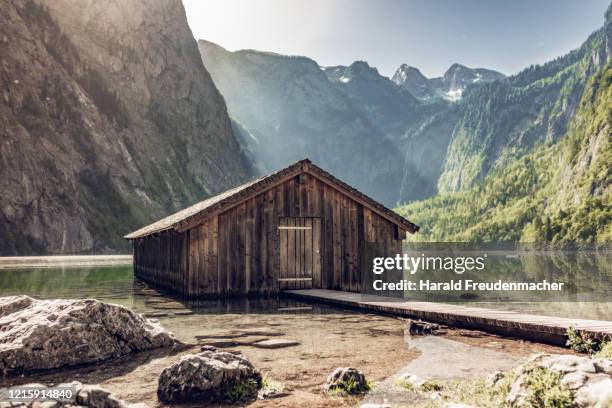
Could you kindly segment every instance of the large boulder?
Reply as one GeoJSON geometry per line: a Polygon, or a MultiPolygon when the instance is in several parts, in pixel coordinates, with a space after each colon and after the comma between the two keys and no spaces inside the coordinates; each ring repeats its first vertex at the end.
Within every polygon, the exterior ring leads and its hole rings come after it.
{"type": "Polygon", "coordinates": [[[75,300],[37,300],[26,296],[0,297],[0,371],[5,373],[54,368],[101,361],[122,356],[133,352],[171,346],[177,342],[174,336],[155,321],[149,320],[125,307],[101,302],[93,299],[75,300]]]}
{"type": "Polygon", "coordinates": [[[157,393],[159,400],[166,402],[221,402],[232,403],[256,398],[258,390],[262,387],[262,378],[259,372],[244,355],[238,352],[223,351],[206,345],[201,353],[184,355],[180,360],[163,370],[159,377],[157,393]]]}
{"type": "Polygon", "coordinates": [[[54,389],[63,393],[54,398],[52,390],[41,384],[27,384],[18,387],[27,390],[37,390],[51,396],[43,399],[21,399],[17,401],[8,402],[7,394],[7,390],[0,390],[0,403],[0,408],[39,408],[43,407],[54,408],[59,408],[63,407],[70,408],[88,407],[95,408],[147,408],[146,404],[141,403],[131,404],[121,400],[112,393],[97,385],[85,385],[79,382],[75,381],[71,383],[65,383],[57,385],[54,389]]]}
{"type": "Polygon", "coordinates": [[[325,391],[329,393],[352,394],[361,394],[367,392],[370,388],[365,376],[361,371],[351,367],[338,367],[329,376],[324,386],[325,391]]]}
{"type": "Polygon", "coordinates": [[[531,406],[529,400],[532,393],[529,384],[529,379],[536,370],[551,372],[556,380],[556,386],[563,392],[571,396],[573,407],[612,407],[612,360],[574,355],[556,355],[538,354],[517,369],[517,377],[512,384],[511,389],[506,400],[507,405],[513,407],[524,407],[531,406]]]}

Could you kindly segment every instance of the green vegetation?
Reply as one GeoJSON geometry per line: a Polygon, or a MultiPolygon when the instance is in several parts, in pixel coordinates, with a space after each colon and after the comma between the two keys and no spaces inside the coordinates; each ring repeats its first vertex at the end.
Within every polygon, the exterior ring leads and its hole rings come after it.
{"type": "Polygon", "coordinates": [[[538,367],[528,372],[525,378],[525,382],[529,391],[528,400],[529,405],[535,408],[564,408],[573,406],[573,396],[570,390],[561,385],[562,374],[544,368],[538,367]]]}
{"type": "Polygon", "coordinates": [[[421,385],[421,389],[426,392],[433,391],[440,391],[443,389],[443,385],[439,381],[432,379],[426,381],[421,385]]]}
{"type": "Polygon", "coordinates": [[[605,341],[607,342],[602,342],[600,346],[599,351],[593,355],[597,358],[601,358],[612,359],[612,341],[605,341]]]}
{"type": "MultiPolygon", "coordinates": [[[[405,391],[414,395],[414,401],[411,406],[418,407],[438,407],[443,406],[448,402],[460,403],[485,408],[499,408],[508,406],[506,401],[512,386],[517,378],[517,373],[509,372],[493,385],[487,383],[483,378],[472,380],[456,380],[443,383],[435,381],[426,386],[427,382],[420,387],[416,387],[412,384],[404,381],[397,382],[399,386],[405,391]],[[433,391],[439,394],[438,399],[431,399],[433,391]]],[[[562,374],[546,369],[538,367],[528,369],[523,378],[522,383],[526,391],[526,406],[534,408],[563,408],[572,406],[574,397],[570,390],[561,385],[562,374]]]]}
{"type": "Polygon", "coordinates": [[[592,354],[596,348],[596,344],[592,340],[576,330],[571,326],[567,331],[567,338],[568,336],[567,344],[571,349],[577,352],[582,353],[592,354]]]}
{"type": "Polygon", "coordinates": [[[487,385],[484,379],[471,380],[467,381],[455,381],[450,384],[448,388],[449,395],[454,395],[457,401],[466,404],[489,408],[506,407],[505,401],[510,391],[512,383],[517,378],[513,371],[505,376],[494,385],[492,386],[487,385]]]}
{"type": "Polygon", "coordinates": [[[486,408],[499,408],[507,406],[505,402],[507,396],[516,377],[515,373],[511,372],[491,386],[486,384],[484,378],[469,380],[456,380],[445,382],[434,380],[429,380],[419,387],[417,387],[406,381],[398,381],[397,385],[406,392],[412,393],[415,397],[412,407],[436,407],[443,406],[448,402],[461,403],[486,408]],[[432,400],[430,395],[434,392],[440,394],[440,400],[432,400]]]}
{"type": "Polygon", "coordinates": [[[334,387],[330,389],[330,394],[334,396],[356,395],[363,394],[375,388],[376,385],[373,382],[366,380],[365,384],[361,385],[354,376],[349,378],[341,381],[334,387]]]}
{"type": "Polygon", "coordinates": [[[402,379],[400,379],[395,383],[400,387],[406,390],[406,391],[419,392],[419,391],[423,392],[442,391],[444,388],[444,384],[436,379],[431,379],[427,380],[419,386],[417,386],[410,382],[402,379]]]}
{"type": "Polygon", "coordinates": [[[258,391],[261,387],[261,380],[259,381],[251,378],[237,383],[232,387],[223,395],[222,400],[227,402],[234,403],[243,402],[252,399],[256,396],[258,391]]]}
{"type": "Polygon", "coordinates": [[[590,354],[597,358],[612,358],[612,340],[605,340],[601,341],[592,339],[574,328],[570,327],[567,331],[567,345],[573,350],[580,353],[590,354]]]}
{"type": "Polygon", "coordinates": [[[550,141],[541,144],[525,153],[516,152],[519,158],[507,160],[507,164],[494,169],[481,181],[464,191],[443,193],[429,199],[399,207],[397,211],[420,225],[423,229],[414,237],[421,241],[447,241],[480,242],[495,241],[550,242],[554,243],[575,242],[584,244],[612,241],[612,207],[610,203],[612,148],[610,142],[610,132],[612,120],[612,64],[608,63],[597,75],[593,76],[583,91],[579,107],[565,137],[558,142],[550,141]]]}

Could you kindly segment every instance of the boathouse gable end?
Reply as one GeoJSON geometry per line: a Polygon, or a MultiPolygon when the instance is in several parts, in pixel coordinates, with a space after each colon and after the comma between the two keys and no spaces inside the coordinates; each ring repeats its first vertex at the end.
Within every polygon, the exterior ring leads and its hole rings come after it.
{"type": "Polygon", "coordinates": [[[417,226],[306,160],[302,160],[276,173],[261,178],[203,201],[126,236],[133,242],[135,272],[137,277],[153,285],[174,291],[190,297],[207,297],[254,294],[274,294],[287,289],[321,288],[357,292],[361,290],[361,251],[365,242],[381,243],[391,255],[399,252],[407,231],[411,233],[418,231],[417,226]]]}

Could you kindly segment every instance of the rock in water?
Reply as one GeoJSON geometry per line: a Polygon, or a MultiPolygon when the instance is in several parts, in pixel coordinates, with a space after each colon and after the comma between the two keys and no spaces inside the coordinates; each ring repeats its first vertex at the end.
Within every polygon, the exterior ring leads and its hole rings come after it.
{"type": "Polygon", "coordinates": [[[426,322],[419,320],[408,320],[406,330],[410,334],[415,335],[432,334],[436,334],[440,330],[440,326],[438,324],[426,322]]]}
{"type": "Polygon", "coordinates": [[[368,391],[369,387],[364,374],[355,368],[347,367],[340,367],[335,369],[333,373],[328,377],[324,387],[327,392],[336,392],[350,394],[360,394],[368,391]]]}
{"type": "Polygon", "coordinates": [[[73,300],[68,299],[48,300],[38,300],[25,296],[0,297],[0,372],[9,372],[47,369],[101,361],[122,356],[132,352],[171,346],[177,342],[173,334],[165,330],[155,321],[149,320],[125,307],[101,302],[93,299],[73,300]]]}
{"type": "Polygon", "coordinates": [[[164,402],[189,402],[193,401],[208,402],[227,402],[232,403],[256,398],[258,391],[262,384],[262,377],[258,371],[242,353],[222,351],[208,345],[200,354],[191,354],[184,356],[177,362],[163,370],[159,377],[157,393],[159,399],[164,402]]]}

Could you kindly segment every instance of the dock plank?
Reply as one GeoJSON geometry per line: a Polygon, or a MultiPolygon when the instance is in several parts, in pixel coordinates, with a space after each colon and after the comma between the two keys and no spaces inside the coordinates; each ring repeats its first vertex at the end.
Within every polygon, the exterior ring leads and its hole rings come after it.
{"type": "Polygon", "coordinates": [[[442,303],[414,301],[410,301],[373,295],[322,289],[284,291],[287,295],[305,300],[321,302],[356,308],[363,310],[426,320],[451,326],[473,329],[527,339],[557,345],[564,345],[566,340],[566,332],[568,328],[573,327],[591,337],[612,339],[612,321],[567,318],[550,316],[528,314],[510,311],[505,311],[442,303]]]}

